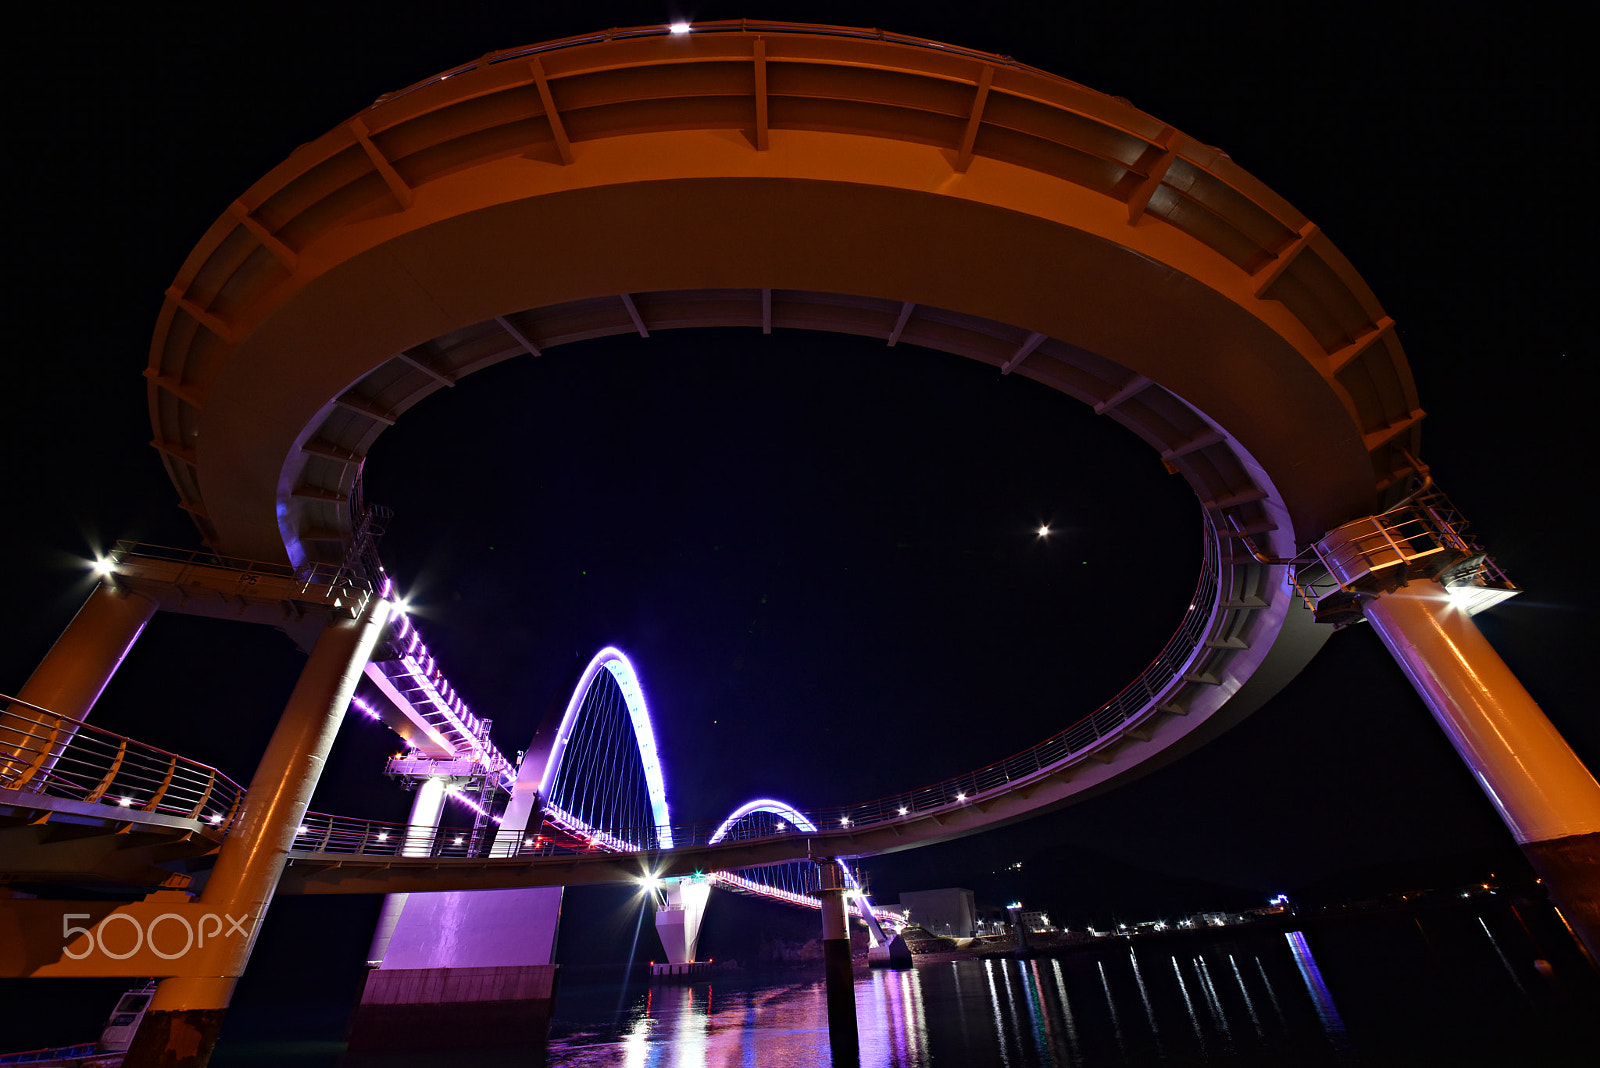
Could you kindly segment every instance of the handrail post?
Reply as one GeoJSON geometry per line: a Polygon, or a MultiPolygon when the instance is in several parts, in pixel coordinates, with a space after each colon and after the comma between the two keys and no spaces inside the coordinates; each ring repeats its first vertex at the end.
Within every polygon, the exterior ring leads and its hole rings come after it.
{"type": "Polygon", "coordinates": [[[148,802],[140,807],[142,811],[153,812],[157,811],[157,807],[165,795],[174,779],[179,758],[173,754],[168,763],[168,767],[165,777],[148,802]]]}

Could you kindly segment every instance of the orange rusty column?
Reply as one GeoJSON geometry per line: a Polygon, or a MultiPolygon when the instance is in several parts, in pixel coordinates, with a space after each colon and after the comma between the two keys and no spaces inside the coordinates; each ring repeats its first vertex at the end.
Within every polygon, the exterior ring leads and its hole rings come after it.
{"type": "Polygon", "coordinates": [[[373,594],[357,618],[331,622],[318,639],[255,772],[242,811],[229,834],[199,901],[231,916],[248,916],[249,936],[234,947],[213,977],[163,979],[124,1061],[125,1068],[204,1068],[216,1041],[235,986],[244,969],[299,826],[317,784],[346,708],[373,649],[389,619],[390,603],[373,594]]]}
{"type": "MultiPolygon", "coordinates": [[[[15,697],[19,700],[75,721],[85,718],[158,607],[153,600],[103,581],[98,585],[15,697]]],[[[10,779],[32,767],[32,776],[47,769],[71,738],[77,726],[37,713],[20,703],[7,708],[8,730],[0,733],[0,769],[8,769],[10,779]]]]}
{"type": "Polygon", "coordinates": [[[1365,603],[1365,614],[1422,697],[1540,875],[1548,894],[1595,959],[1600,960],[1600,786],[1529,694],[1445,587],[1432,579],[1416,579],[1365,603]]]}

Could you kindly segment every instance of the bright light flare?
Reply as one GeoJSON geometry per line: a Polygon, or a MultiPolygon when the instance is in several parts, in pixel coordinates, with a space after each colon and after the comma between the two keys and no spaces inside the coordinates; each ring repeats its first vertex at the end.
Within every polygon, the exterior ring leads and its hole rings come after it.
{"type": "Polygon", "coordinates": [[[113,561],[105,557],[98,557],[94,562],[92,566],[94,571],[99,574],[108,576],[114,573],[115,566],[113,561]]]}
{"type": "Polygon", "coordinates": [[[1047,523],[1039,527],[1036,532],[1037,536],[1041,538],[1047,537],[1052,533],[1051,528],[1047,523]]]}
{"type": "Polygon", "coordinates": [[[688,34],[691,29],[691,24],[684,21],[679,21],[669,24],[668,30],[674,35],[681,35],[688,34]]]}

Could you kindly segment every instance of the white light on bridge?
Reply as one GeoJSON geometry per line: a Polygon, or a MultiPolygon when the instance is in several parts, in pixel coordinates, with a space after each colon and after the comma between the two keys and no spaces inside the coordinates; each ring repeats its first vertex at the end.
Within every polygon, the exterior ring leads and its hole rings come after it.
{"type": "Polygon", "coordinates": [[[98,573],[104,575],[109,575],[113,573],[114,569],[114,564],[109,558],[101,557],[96,559],[93,565],[93,569],[98,573]]]}
{"type": "Polygon", "coordinates": [[[298,825],[296,833],[298,835],[302,835],[307,833],[309,829],[306,825],[298,825]]]}
{"type": "Polygon", "coordinates": [[[1039,537],[1046,537],[1051,533],[1051,529],[1048,524],[1046,524],[1039,527],[1036,532],[1039,537]]]}
{"type": "Polygon", "coordinates": [[[955,799],[958,802],[964,802],[967,796],[965,792],[958,792],[955,799]]]}
{"type": "Polygon", "coordinates": [[[668,28],[673,35],[682,35],[690,32],[691,26],[688,22],[679,21],[670,24],[668,28]]]}
{"type": "Polygon", "coordinates": [[[851,820],[847,817],[841,817],[840,822],[841,826],[849,827],[851,820]]]}
{"type": "Polygon", "coordinates": [[[908,810],[906,806],[900,806],[898,809],[898,814],[901,816],[905,816],[908,814],[908,810]]]}
{"type": "Polygon", "coordinates": [[[133,803],[133,797],[124,797],[120,799],[119,804],[122,807],[130,807],[133,803]]]}
{"type": "Polygon", "coordinates": [[[388,838],[387,832],[379,832],[376,837],[377,842],[386,842],[388,838]]]}
{"type": "Polygon", "coordinates": [[[210,818],[209,822],[214,826],[220,824],[223,818],[221,813],[215,813],[210,818]]]}

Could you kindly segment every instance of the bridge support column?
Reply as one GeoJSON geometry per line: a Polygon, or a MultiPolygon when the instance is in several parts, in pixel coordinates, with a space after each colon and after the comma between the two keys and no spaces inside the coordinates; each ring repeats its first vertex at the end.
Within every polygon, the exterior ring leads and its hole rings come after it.
{"type": "MultiPolygon", "coordinates": [[[[84,720],[157,608],[154,600],[104,582],[98,585],[24,685],[17,699],[73,719],[84,720]]],[[[19,780],[48,770],[72,736],[71,731],[19,704],[8,707],[9,714],[39,726],[39,739],[16,738],[9,732],[0,737],[0,768],[12,769],[19,780]]]]}
{"type": "Polygon", "coordinates": [[[846,886],[843,869],[831,858],[816,858],[820,879],[819,896],[821,903],[825,973],[830,1042],[834,1063],[837,1068],[856,1063],[859,1057],[859,1037],[856,1013],[846,886]]]}
{"type": "Polygon", "coordinates": [[[349,1053],[475,1050],[499,1046],[538,1046],[546,1039],[558,983],[558,966],[553,963],[563,889],[558,887],[416,893],[409,895],[380,966],[370,971],[349,1028],[349,1053]]]}
{"type": "MultiPolygon", "coordinates": [[[[668,964],[679,966],[695,963],[699,932],[712,887],[710,882],[702,878],[683,877],[666,880],[665,905],[656,909],[654,921],[668,964]]],[[[678,974],[666,968],[659,974],[678,974]]]]}
{"type": "Polygon", "coordinates": [[[232,949],[215,977],[165,978],[160,984],[123,1063],[125,1068],[202,1068],[208,1062],[238,978],[242,974],[301,821],[315,789],[342,718],[372,650],[388,619],[389,604],[374,594],[356,619],[331,622],[317,640],[254,774],[243,807],[199,900],[228,915],[244,917],[250,934],[232,949]]]}
{"type": "MultiPolygon", "coordinates": [[[[409,817],[405,841],[400,850],[401,856],[427,856],[441,819],[446,792],[444,779],[430,776],[418,783],[409,817]]],[[[386,894],[369,950],[367,961],[369,967],[376,967],[382,964],[395,929],[410,895],[406,893],[386,894]]]]}
{"type": "Polygon", "coordinates": [[[1365,613],[1514,835],[1550,895],[1595,960],[1600,960],[1600,786],[1477,628],[1467,612],[1453,603],[1448,589],[1432,579],[1413,579],[1409,584],[1366,602],[1365,613]]]}

